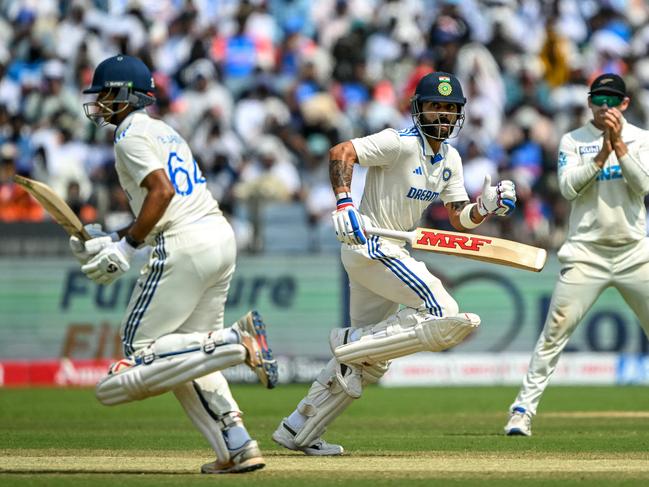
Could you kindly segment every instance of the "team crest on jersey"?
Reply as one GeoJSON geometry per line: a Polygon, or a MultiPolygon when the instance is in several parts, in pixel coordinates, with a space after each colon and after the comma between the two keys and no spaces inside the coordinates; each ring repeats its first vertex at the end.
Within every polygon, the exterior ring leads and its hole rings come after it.
{"type": "Polygon", "coordinates": [[[451,179],[452,171],[448,168],[444,168],[443,172],[442,173],[442,179],[445,181],[449,181],[450,177],[451,179]]]}
{"type": "Polygon", "coordinates": [[[423,171],[421,167],[417,167],[413,172],[413,174],[419,175],[423,175],[423,171]]]}
{"type": "Polygon", "coordinates": [[[452,87],[449,82],[443,81],[445,82],[441,82],[438,86],[438,90],[440,94],[444,96],[448,96],[451,95],[452,91],[452,87]]]}
{"type": "Polygon", "coordinates": [[[558,167],[562,167],[566,165],[567,163],[567,158],[566,154],[562,151],[559,152],[558,161],[558,167]]]}

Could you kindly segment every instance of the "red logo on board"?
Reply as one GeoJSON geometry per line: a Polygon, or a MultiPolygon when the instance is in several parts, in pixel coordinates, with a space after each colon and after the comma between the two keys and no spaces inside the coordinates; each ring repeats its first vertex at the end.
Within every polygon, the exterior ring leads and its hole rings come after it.
{"type": "Polygon", "coordinates": [[[415,242],[418,244],[444,248],[459,248],[465,250],[474,251],[478,252],[483,245],[492,243],[491,239],[476,237],[477,236],[446,234],[442,232],[422,231],[422,236],[415,242]]]}

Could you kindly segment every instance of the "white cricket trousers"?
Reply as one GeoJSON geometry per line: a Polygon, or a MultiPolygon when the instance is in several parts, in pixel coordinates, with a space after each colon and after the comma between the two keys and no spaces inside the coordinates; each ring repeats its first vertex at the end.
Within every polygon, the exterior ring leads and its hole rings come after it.
{"type": "Polygon", "coordinates": [[[638,318],[645,333],[649,337],[649,239],[645,239],[620,247],[612,247],[576,242],[566,242],[558,253],[562,267],[559,278],[554,290],[544,327],[535,347],[523,385],[511,407],[520,406],[535,415],[542,395],[555,369],[561,353],[578,324],[604,290],[611,286],[615,287],[638,318]]]}
{"type": "MultiPolygon", "coordinates": [[[[134,288],[121,329],[121,334],[125,355],[130,356],[136,351],[147,346],[163,335],[202,332],[223,329],[224,309],[230,282],[235,269],[236,247],[233,230],[225,218],[221,216],[207,216],[194,223],[162,232],[156,238],[148,263],[143,268],[134,288]]],[[[206,377],[203,396],[215,413],[222,413],[239,410],[225,379],[219,371],[206,377]]]]}
{"type": "Polygon", "coordinates": [[[341,259],[350,279],[350,307],[351,325],[356,328],[379,323],[397,312],[400,304],[411,308],[427,311],[435,316],[454,315],[458,313],[458,305],[446,290],[440,280],[429,272],[425,264],[413,258],[405,248],[389,240],[375,236],[370,236],[366,245],[352,246],[342,245],[341,250],[341,259]]]}

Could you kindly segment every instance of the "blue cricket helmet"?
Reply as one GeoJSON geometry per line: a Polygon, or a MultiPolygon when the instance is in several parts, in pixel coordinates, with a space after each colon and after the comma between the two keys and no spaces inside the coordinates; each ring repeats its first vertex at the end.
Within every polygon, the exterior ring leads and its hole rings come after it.
{"type": "Polygon", "coordinates": [[[155,90],[155,86],[151,71],[141,60],[135,57],[126,55],[117,55],[104,60],[96,68],[94,72],[91,86],[83,91],[84,94],[89,94],[98,93],[104,89],[109,88],[128,87],[136,92],[153,95],[155,90]]]}
{"type": "Polygon", "coordinates": [[[84,94],[97,94],[103,91],[111,92],[109,99],[99,99],[95,101],[84,103],[84,111],[87,117],[97,125],[101,126],[107,123],[115,123],[113,117],[131,107],[137,109],[143,108],[155,102],[155,83],[151,72],[147,66],[138,58],[126,55],[117,55],[104,60],[96,68],[93,75],[91,86],[83,91],[84,94]]]}
{"type": "Polygon", "coordinates": [[[463,90],[459,81],[454,75],[444,72],[434,72],[426,75],[420,80],[416,88],[414,98],[420,101],[434,101],[452,103],[462,105],[466,104],[466,99],[463,94],[463,90]]]}
{"type": "Polygon", "coordinates": [[[464,123],[464,116],[463,109],[466,102],[460,82],[454,75],[446,72],[434,72],[426,75],[419,81],[414,95],[411,99],[411,112],[414,123],[421,132],[434,139],[441,140],[457,136],[464,123]],[[453,113],[449,112],[423,111],[423,105],[425,101],[448,103],[453,103],[457,105],[457,111],[453,113]]]}

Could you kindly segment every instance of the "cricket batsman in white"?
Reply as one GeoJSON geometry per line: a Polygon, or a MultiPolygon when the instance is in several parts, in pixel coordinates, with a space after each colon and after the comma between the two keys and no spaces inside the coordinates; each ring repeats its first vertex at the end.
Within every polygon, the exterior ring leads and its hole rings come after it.
{"type": "Polygon", "coordinates": [[[151,118],[144,109],[155,102],[153,77],[147,66],[137,58],[121,55],[105,59],[95,70],[91,87],[83,92],[96,95],[96,101],[84,103],[85,115],[98,125],[116,125],[114,136],[116,168],[120,183],[128,197],[135,219],[129,227],[107,236],[98,225],[86,226],[94,238],[84,243],[72,236],[70,244],[75,255],[82,263],[82,271],[96,283],[108,285],[129,270],[135,249],[146,244],[152,247],[148,264],[142,269],[120,329],[126,359],[115,363],[96,387],[96,397],[105,405],[125,403],[172,391],[197,429],[203,434],[215,452],[216,460],[203,466],[202,473],[239,473],[263,468],[264,462],[256,441],[251,439],[242,421],[242,414],[220,370],[243,362],[251,367],[264,385],[271,389],[277,382],[277,367],[267,343],[264,323],[256,312],[250,312],[227,329],[223,325],[226,297],[235,266],[236,247],[232,230],[206,186],[206,182],[187,144],[179,134],[162,121],[151,118]]]}
{"type": "Polygon", "coordinates": [[[536,413],[540,399],[556,367],[561,353],[578,324],[604,290],[611,286],[615,287],[637,316],[644,331],[649,337],[649,241],[646,235],[646,210],[643,199],[649,191],[649,133],[628,123],[622,115],[630,103],[624,80],[616,74],[606,73],[595,79],[590,87],[588,104],[594,118],[583,126],[564,135],[559,143],[558,172],[560,192],[571,204],[568,238],[557,254],[563,267],[554,290],[544,327],[536,344],[523,385],[510,408],[510,418],[504,429],[507,435],[531,436],[531,419],[536,413]]]}
{"type": "Polygon", "coordinates": [[[445,289],[439,279],[430,273],[424,264],[411,257],[401,241],[364,235],[364,225],[407,231],[415,227],[425,209],[439,198],[445,203],[451,224],[460,231],[474,229],[490,215],[506,216],[515,208],[516,194],[512,181],[503,181],[491,187],[490,176],[486,176],[483,191],[476,203],[470,203],[464,186],[461,160],[458,153],[445,139],[457,136],[463,124],[465,99],[459,81],[450,73],[434,72],[421,79],[410,103],[414,127],[401,131],[387,129],[375,134],[341,143],[330,149],[330,179],[338,203],[333,219],[337,237],[342,242],[341,258],[350,280],[351,328],[336,328],[330,334],[330,346],[334,356],[320,374],[292,414],[282,420],[273,435],[274,441],[290,450],[299,450],[308,455],[338,455],[343,453],[343,446],[326,443],[321,437],[327,426],[355,400],[360,397],[364,386],[378,381],[387,370],[391,359],[422,351],[441,351],[456,345],[478,327],[480,320],[476,314],[458,312],[458,305],[445,289]],[[354,163],[368,167],[363,197],[358,210],[350,194],[354,163]]]}

